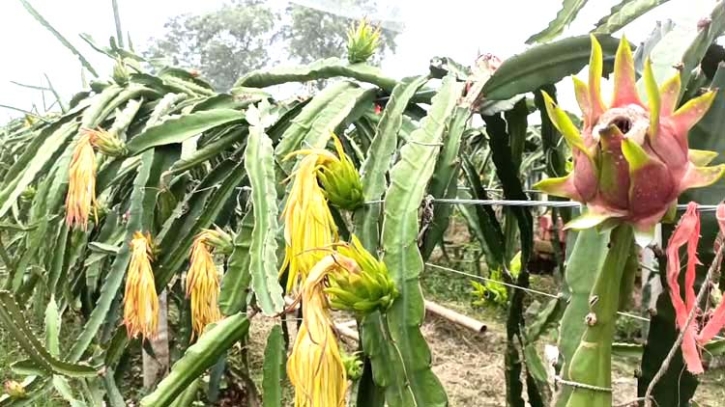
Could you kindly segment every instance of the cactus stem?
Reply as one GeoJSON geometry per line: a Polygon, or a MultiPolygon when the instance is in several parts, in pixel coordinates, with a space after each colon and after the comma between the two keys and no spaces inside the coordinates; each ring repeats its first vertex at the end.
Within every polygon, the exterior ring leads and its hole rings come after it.
{"type": "MultiPolygon", "coordinates": [[[[570,382],[571,392],[567,401],[559,399],[556,405],[571,407],[585,406],[598,407],[609,407],[613,404],[611,391],[602,391],[611,388],[611,350],[619,302],[620,287],[623,283],[625,274],[633,271],[628,268],[629,259],[635,252],[634,232],[632,226],[622,223],[611,231],[610,238],[610,247],[603,265],[597,272],[597,276],[589,296],[589,310],[584,319],[586,326],[577,348],[569,360],[565,362],[563,380],[570,382]]],[[[563,393],[559,397],[567,398],[567,394],[563,393]]]]}

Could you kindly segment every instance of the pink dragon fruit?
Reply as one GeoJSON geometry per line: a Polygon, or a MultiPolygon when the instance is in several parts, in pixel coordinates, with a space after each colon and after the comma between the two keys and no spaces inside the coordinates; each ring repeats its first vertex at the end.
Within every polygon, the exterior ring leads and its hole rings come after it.
{"type": "Polygon", "coordinates": [[[651,242],[656,224],[670,211],[675,210],[678,196],[687,189],[707,186],[717,181],[725,171],[725,165],[705,167],[717,156],[716,152],[688,149],[688,132],[705,114],[715,98],[716,91],[711,90],[676,109],[681,87],[680,75],[676,74],[658,89],[649,59],[645,63],[643,77],[648,107],[641,101],[636,88],[635,71],[631,49],[626,39],[622,38],[615,58],[614,73],[614,94],[609,108],[605,107],[601,97],[602,49],[593,34],[588,85],[574,77],[575,94],[584,117],[581,130],[577,129],[566,113],[544,91],[543,95],[549,117],[571,147],[573,159],[573,171],[564,177],[545,179],[534,186],[551,195],[570,198],[586,205],[588,210],[585,214],[569,222],[565,228],[580,229],[613,226],[622,222],[633,224],[638,244],[645,246],[651,242]]]}

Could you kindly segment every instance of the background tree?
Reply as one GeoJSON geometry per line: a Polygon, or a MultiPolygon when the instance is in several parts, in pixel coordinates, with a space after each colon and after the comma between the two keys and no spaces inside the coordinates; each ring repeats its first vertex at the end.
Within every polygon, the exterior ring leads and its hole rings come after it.
{"type": "Polygon", "coordinates": [[[202,69],[205,77],[211,81],[215,88],[222,90],[228,90],[240,75],[246,72],[264,67],[270,60],[270,46],[273,41],[275,24],[279,17],[263,0],[234,0],[230,3],[225,4],[218,10],[200,15],[180,15],[172,18],[165,24],[166,32],[164,38],[154,39],[145,56],[156,59],[165,59],[168,63],[186,68],[202,69]]]}
{"type": "MultiPolygon", "coordinates": [[[[348,27],[356,18],[338,14],[339,10],[356,10],[364,16],[374,15],[377,8],[376,2],[369,0],[344,0],[325,9],[317,9],[289,2],[285,8],[275,8],[263,0],[234,0],[215,11],[200,15],[180,15],[172,18],[165,25],[167,31],[163,37],[152,39],[152,44],[144,54],[151,58],[163,58],[169,63],[187,68],[199,69],[208,80],[220,91],[228,90],[238,78],[246,72],[280,63],[309,63],[322,58],[345,56],[348,27]]],[[[394,52],[397,32],[383,27],[379,52],[368,62],[378,65],[388,51],[394,52]]]]}
{"type": "MultiPolygon", "coordinates": [[[[374,1],[366,0],[344,0],[337,3],[326,11],[308,7],[291,2],[284,12],[290,17],[290,21],[282,27],[282,37],[286,42],[288,55],[300,63],[306,64],[321,58],[340,57],[345,54],[347,39],[346,32],[354,20],[330,11],[347,8],[359,10],[366,16],[376,14],[377,5],[374,1]]],[[[395,52],[395,40],[398,32],[382,28],[381,43],[378,53],[367,62],[378,65],[384,57],[387,50],[395,52]]]]}

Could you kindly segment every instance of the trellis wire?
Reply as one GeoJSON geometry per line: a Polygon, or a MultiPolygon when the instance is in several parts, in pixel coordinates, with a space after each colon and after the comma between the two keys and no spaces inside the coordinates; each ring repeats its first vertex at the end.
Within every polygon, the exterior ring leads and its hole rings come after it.
{"type": "MultiPolygon", "coordinates": [[[[443,198],[432,198],[431,201],[435,203],[473,205],[501,206],[530,207],[572,208],[583,207],[582,203],[571,201],[558,201],[536,200],[520,200],[488,199],[484,200],[478,199],[471,199],[457,198],[453,199],[443,198]]],[[[715,212],[718,205],[698,205],[697,209],[701,212],[715,212]]],[[[677,207],[678,211],[683,211],[687,209],[688,204],[679,204],[677,207]]],[[[369,205],[381,203],[385,200],[374,200],[365,202],[369,205]]]]}

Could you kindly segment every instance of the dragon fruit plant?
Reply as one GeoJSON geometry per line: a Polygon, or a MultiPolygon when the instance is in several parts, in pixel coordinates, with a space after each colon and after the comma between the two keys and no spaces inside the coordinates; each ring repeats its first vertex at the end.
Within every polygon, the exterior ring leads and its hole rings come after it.
{"type": "Polygon", "coordinates": [[[707,166],[718,153],[688,149],[688,131],[705,115],[717,94],[712,89],[677,108],[681,86],[680,74],[676,74],[658,88],[650,61],[645,62],[643,75],[644,95],[638,94],[633,57],[628,41],[622,37],[617,51],[614,66],[614,94],[608,106],[603,102],[600,83],[603,69],[602,47],[592,35],[588,85],[574,77],[576,98],[583,114],[581,128],[577,128],[569,117],[547,94],[543,94],[548,115],[572,150],[573,170],[564,177],[547,179],[534,186],[548,194],[570,198],[586,206],[585,212],[564,227],[583,231],[578,238],[566,270],[570,301],[561,323],[559,350],[564,360],[558,380],[555,405],[559,407],[608,407],[612,405],[611,374],[611,349],[620,297],[628,296],[630,284],[637,267],[636,246],[646,247],[653,239],[656,225],[664,219],[674,219],[678,196],[687,189],[708,186],[719,180],[725,171],[725,165],[707,166]],[[600,259],[592,253],[600,253],[600,259]]]}

